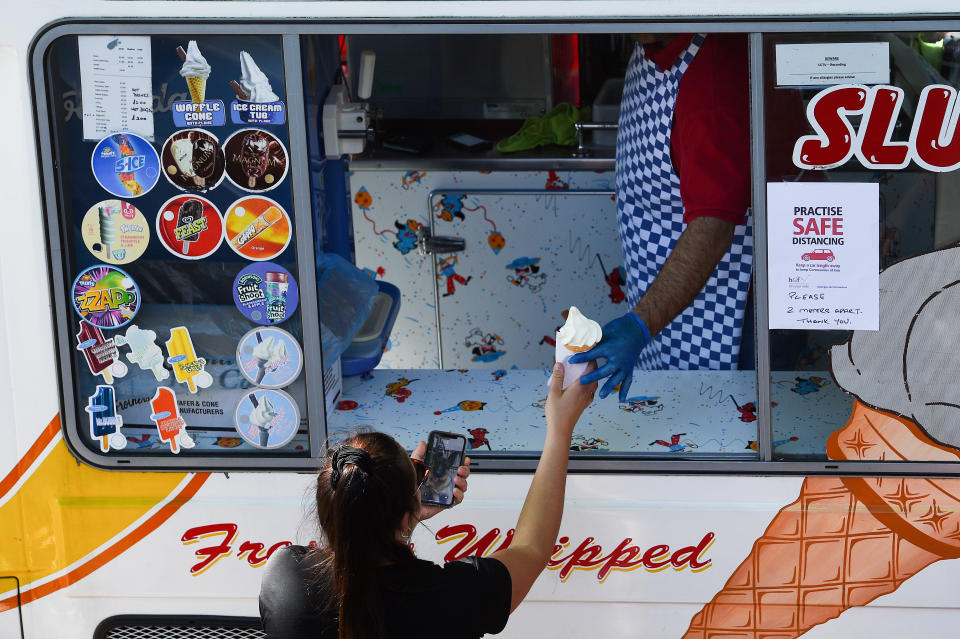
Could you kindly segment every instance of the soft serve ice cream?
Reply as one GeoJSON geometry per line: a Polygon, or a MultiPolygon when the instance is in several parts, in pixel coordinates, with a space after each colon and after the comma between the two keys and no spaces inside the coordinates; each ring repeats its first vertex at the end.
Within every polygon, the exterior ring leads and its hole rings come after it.
{"type": "Polygon", "coordinates": [[[571,364],[568,360],[573,354],[587,351],[595,346],[600,340],[602,336],[602,329],[598,323],[584,316],[575,306],[570,306],[565,324],[560,328],[556,335],[556,346],[555,361],[564,365],[564,376],[563,389],[579,379],[586,369],[588,363],[571,364]]]}
{"type": "Polygon", "coordinates": [[[242,99],[250,102],[261,103],[277,102],[281,99],[273,91],[268,78],[259,68],[249,53],[242,50],[240,54],[241,70],[241,78],[239,82],[241,88],[246,97],[242,99]]]}
{"type": "Polygon", "coordinates": [[[180,74],[187,82],[192,102],[198,104],[204,102],[206,83],[211,71],[211,67],[200,52],[195,40],[190,40],[183,61],[180,74]]]}
{"type": "Polygon", "coordinates": [[[256,382],[259,384],[267,372],[272,372],[284,364],[289,360],[289,355],[285,343],[281,340],[274,336],[269,336],[253,348],[252,354],[257,364],[258,369],[257,373],[256,382]]]}

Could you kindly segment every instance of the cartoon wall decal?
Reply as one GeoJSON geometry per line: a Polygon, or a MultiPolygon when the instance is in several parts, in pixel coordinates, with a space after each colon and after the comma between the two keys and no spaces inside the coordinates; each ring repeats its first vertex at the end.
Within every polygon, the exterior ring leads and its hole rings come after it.
{"type": "Polygon", "coordinates": [[[486,429],[481,427],[466,431],[469,433],[468,444],[470,450],[474,450],[480,448],[481,446],[485,446],[492,451],[491,445],[487,436],[490,432],[486,429]]]}
{"type": "Polygon", "coordinates": [[[352,400],[342,400],[336,404],[335,410],[342,411],[349,411],[357,409],[361,405],[357,402],[352,400]]]}
{"type": "Polygon", "coordinates": [[[604,439],[596,437],[590,437],[588,438],[578,434],[574,434],[571,443],[570,450],[574,452],[603,452],[609,450],[609,443],[604,439]]]}
{"type": "Polygon", "coordinates": [[[686,436],[688,433],[677,433],[671,435],[669,441],[665,441],[660,439],[654,441],[649,445],[656,445],[666,447],[671,452],[684,452],[689,448],[698,448],[698,446],[688,440],[682,443],[681,442],[681,437],[686,436]]]}
{"type": "Polygon", "coordinates": [[[830,383],[826,378],[815,376],[811,376],[807,378],[800,377],[796,377],[796,383],[790,390],[800,395],[805,395],[819,391],[823,387],[830,383]]]}
{"type": "Polygon", "coordinates": [[[117,413],[115,392],[113,387],[108,385],[98,385],[94,394],[88,397],[88,403],[84,410],[89,414],[91,436],[95,442],[99,440],[101,451],[105,453],[112,449],[120,450],[126,447],[127,441],[120,429],[123,425],[123,417],[117,413]]]}
{"type": "Polygon", "coordinates": [[[420,185],[422,180],[428,174],[425,172],[416,170],[412,170],[405,173],[402,178],[401,182],[402,188],[409,189],[415,185],[420,185]]]}
{"type": "Polygon", "coordinates": [[[659,396],[650,397],[648,396],[635,396],[627,398],[627,403],[620,404],[620,409],[625,412],[636,413],[638,412],[647,416],[651,416],[663,411],[663,406],[659,396]]]}
{"type": "Polygon", "coordinates": [[[490,373],[493,377],[494,381],[498,381],[507,375],[507,371],[504,369],[498,369],[490,373]]]}
{"type": "MultiPolygon", "coordinates": [[[[806,477],[797,500],[781,509],[718,594],[692,619],[685,638],[775,636],[779,639],[792,639],[854,607],[864,605],[895,590],[925,567],[944,559],[960,557],[960,478],[876,477],[806,477]]],[[[854,397],[850,420],[827,439],[826,454],[831,460],[960,462],[960,429],[957,425],[960,397],[956,323],[942,319],[956,317],[960,309],[960,248],[953,247],[913,257],[891,266],[880,273],[880,331],[854,331],[847,341],[831,348],[831,369],[836,384],[854,397]]]]}
{"type": "Polygon", "coordinates": [[[612,303],[617,304],[624,302],[626,297],[622,287],[626,285],[625,277],[625,273],[622,266],[618,266],[608,273],[606,269],[599,253],[595,254],[603,273],[605,283],[610,287],[609,298],[612,303]]]}
{"type": "Polygon", "coordinates": [[[124,335],[116,337],[118,345],[127,346],[132,350],[126,355],[129,361],[138,365],[142,371],[151,371],[157,381],[163,381],[169,377],[170,373],[163,365],[164,361],[161,349],[155,342],[157,336],[154,331],[141,329],[136,325],[130,325],[124,335]]]}
{"type": "Polygon", "coordinates": [[[396,229],[396,239],[392,244],[401,254],[405,255],[417,248],[417,231],[423,224],[412,219],[409,219],[404,222],[398,220],[394,222],[396,229]]]}
{"type": "Polygon", "coordinates": [[[455,291],[455,282],[460,284],[466,286],[472,278],[472,275],[465,278],[461,275],[456,273],[455,269],[458,262],[458,257],[454,255],[449,255],[439,260],[436,267],[437,273],[437,279],[442,280],[446,277],[445,284],[445,291],[441,296],[446,297],[453,295],[455,291]]]}
{"type": "MultiPolygon", "coordinates": [[[[740,405],[734,397],[731,394],[729,397],[733,402],[737,410],[740,414],[739,420],[748,423],[757,421],[757,407],[755,402],[750,402],[740,405]]],[[[776,406],[778,402],[771,402],[771,406],[776,406]]]]}
{"type": "Polygon", "coordinates": [[[418,381],[418,379],[409,379],[403,377],[393,382],[389,383],[386,387],[385,395],[394,398],[397,402],[402,403],[413,394],[412,392],[406,387],[413,382],[418,381]]]}
{"type": "Polygon", "coordinates": [[[473,361],[491,362],[503,356],[507,352],[500,349],[504,342],[500,336],[494,333],[484,333],[480,328],[474,328],[470,332],[463,343],[470,349],[473,354],[473,361]]]}
{"type": "Polygon", "coordinates": [[[434,411],[434,415],[439,415],[447,413],[462,411],[466,412],[481,411],[483,410],[487,403],[476,400],[464,400],[444,410],[434,411]]]}
{"type": "Polygon", "coordinates": [[[373,204],[373,200],[372,196],[366,188],[366,187],[361,186],[356,192],[354,196],[354,203],[360,208],[365,211],[369,210],[373,204]]]}
{"type": "MultiPolygon", "coordinates": [[[[791,442],[800,440],[797,436],[793,436],[788,438],[779,440],[775,440],[773,443],[773,448],[776,449],[791,442]]],[[[759,449],[757,440],[750,440],[744,450],[749,450],[758,451],[759,449]]]]}
{"type": "Polygon", "coordinates": [[[513,273],[507,276],[507,280],[515,286],[528,288],[532,292],[537,292],[543,288],[546,280],[546,274],[540,272],[540,257],[519,257],[507,264],[505,268],[513,271],[513,273]]]}
{"type": "Polygon", "coordinates": [[[437,202],[433,206],[440,210],[436,217],[439,220],[451,222],[456,218],[460,220],[465,220],[464,207],[465,194],[446,194],[437,202]]]}
{"type": "Polygon", "coordinates": [[[378,266],[375,270],[368,267],[365,267],[361,269],[363,273],[375,280],[378,278],[382,278],[386,274],[386,270],[382,266],[378,266]]]}
{"type": "Polygon", "coordinates": [[[182,448],[189,449],[195,447],[195,442],[186,431],[187,425],[185,421],[180,415],[175,392],[171,389],[166,387],[158,387],[155,394],[150,402],[152,413],[149,418],[156,424],[160,440],[169,444],[172,453],[178,454],[182,448]]]}
{"type": "Polygon", "coordinates": [[[550,170],[548,174],[548,177],[544,188],[550,190],[566,190],[570,188],[569,183],[562,180],[559,176],[556,171],[550,170]]]}
{"type": "Polygon", "coordinates": [[[79,326],[79,331],[76,335],[77,343],[76,349],[83,353],[89,369],[92,374],[102,376],[104,381],[108,384],[113,384],[113,377],[123,377],[127,372],[127,368],[118,358],[118,349],[114,338],[106,340],[100,328],[80,319],[79,326]]]}

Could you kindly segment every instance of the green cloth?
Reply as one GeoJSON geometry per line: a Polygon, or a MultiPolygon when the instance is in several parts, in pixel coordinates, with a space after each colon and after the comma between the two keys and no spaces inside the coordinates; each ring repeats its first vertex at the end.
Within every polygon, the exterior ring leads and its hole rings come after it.
{"type": "Polygon", "coordinates": [[[496,148],[500,152],[509,153],[527,150],[550,144],[555,144],[565,146],[573,146],[577,144],[577,139],[574,124],[589,115],[589,107],[579,110],[569,103],[560,103],[543,116],[528,118],[517,132],[509,137],[499,141],[496,148]]]}

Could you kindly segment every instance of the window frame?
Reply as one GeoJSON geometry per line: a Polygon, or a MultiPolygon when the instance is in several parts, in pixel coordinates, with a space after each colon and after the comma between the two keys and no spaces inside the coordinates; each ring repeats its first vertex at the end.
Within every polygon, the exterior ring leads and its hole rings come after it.
{"type": "MultiPolygon", "coordinates": [[[[758,408],[757,419],[758,454],[756,459],[688,459],[658,455],[571,454],[570,471],[585,473],[770,475],[959,476],[960,463],[918,462],[785,461],[773,460],[770,375],[770,339],[768,314],[765,121],[763,35],[777,33],[960,31],[958,16],[855,16],[839,14],[825,17],[656,19],[480,20],[442,18],[412,21],[393,21],[353,19],[263,20],[226,19],[179,22],[167,19],[136,19],[64,20],[49,24],[34,37],[28,55],[50,284],[62,423],[66,442],[76,458],[98,468],[136,470],[220,471],[245,470],[315,471],[323,454],[323,443],[328,437],[322,401],[310,400],[307,410],[310,456],[285,458],[267,455],[254,457],[172,456],[143,457],[120,454],[101,455],[79,444],[73,385],[70,368],[62,365],[71,361],[70,311],[63,296],[62,241],[56,214],[61,187],[53,160],[53,125],[46,85],[46,52],[58,37],[108,32],[123,35],[163,35],[181,33],[185,25],[212,35],[239,35],[251,29],[283,37],[294,207],[297,212],[297,250],[301,291],[315,291],[313,220],[310,187],[305,99],[301,63],[302,36],[353,34],[427,35],[437,33],[642,33],[734,32],[748,34],[750,79],[751,181],[754,227],[754,281],[758,408]]],[[[472,468],[479,471],[527,474],[535,469],[539,455],[531,453],[474,453],[472,468]]],[[[303,350],[319,354],[304,361],[307,396],[322,397],[322,366],[319,332],[303,331],[303,350]]],[[[300,297],[303,327],[319,321],[317,293],[300,297]]]]}

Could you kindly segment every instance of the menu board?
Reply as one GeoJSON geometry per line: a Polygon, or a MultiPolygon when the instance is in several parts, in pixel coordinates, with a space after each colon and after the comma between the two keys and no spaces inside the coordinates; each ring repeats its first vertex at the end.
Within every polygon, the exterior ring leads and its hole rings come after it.
{"type": "Polygon", "coordinates": [[[77,432],[87,449],[105,455],[166,456],[254,456],[263,454],[309,456],[296,245],[297,214],[293,203],[282,37],[183,34],[159,36],[73,36],[61,38],[50,47],[53,100],[57,113],[54,143],[63,190],[58,222],[66,245],[62,264],[69,317],[59,333],[69,336],[77,432]]]}

